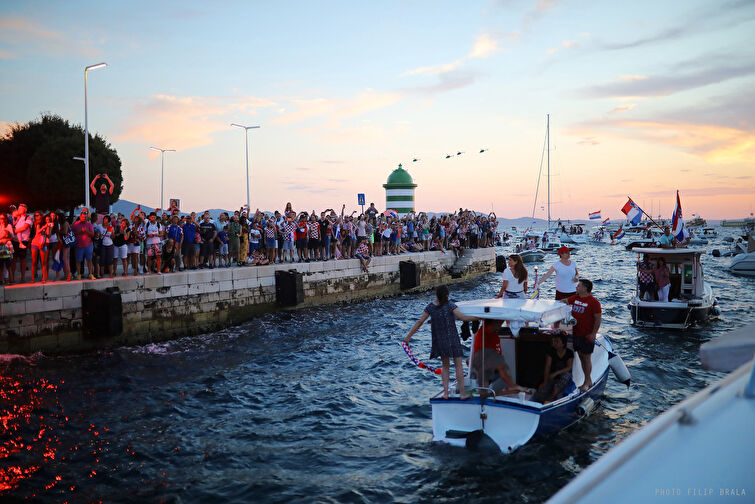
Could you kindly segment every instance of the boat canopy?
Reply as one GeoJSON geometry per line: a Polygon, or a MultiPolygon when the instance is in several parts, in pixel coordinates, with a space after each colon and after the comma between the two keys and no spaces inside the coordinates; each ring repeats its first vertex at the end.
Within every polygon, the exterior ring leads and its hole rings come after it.
{"type": "Polygon", "coordinates": [[[461,312],[467,315],[487,319],[504,320],[525,323],[529,322],[541,325],[548,325],[569,318],[571,314],[571,306],[560,301],[539,299],[515,299],[494,298],[460,302],[456,303],[461,312]]]}
{"type": "MultiPolygon", "coordinates": [[[[661,248],[646,248],[638,247],[632,249],[633,252],[648,255],[651,260],[662,256],[671,269],[671,277],[672,287],[668,299],[688,296],[699,297],[704,294],[704,286],[703,269],[700,256],[706,251],[700,249],[682,248],[667,249],[661,248]]],[[[638,254],[638,261],[642,260],[638,254]]]]}

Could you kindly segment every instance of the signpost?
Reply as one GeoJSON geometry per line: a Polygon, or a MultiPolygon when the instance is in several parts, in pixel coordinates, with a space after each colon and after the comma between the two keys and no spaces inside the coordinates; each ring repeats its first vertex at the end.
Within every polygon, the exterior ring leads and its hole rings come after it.
{"type": "Polygon", "coordinates": [[[366,198],[364,193],[358,193],[358,205],[361,205],[362,209],[362,214],[364,214],[364,207],[366,198]]]}

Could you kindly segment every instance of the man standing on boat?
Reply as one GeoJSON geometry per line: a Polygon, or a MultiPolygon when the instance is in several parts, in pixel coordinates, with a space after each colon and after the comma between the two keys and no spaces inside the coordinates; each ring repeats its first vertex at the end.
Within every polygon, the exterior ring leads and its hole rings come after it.
{"type": "Polygon", "coordinates": [[[669,226],[664,226],[664,234],[658,239],[660,248],[674,248],[675,246],[676,238],[671,234],[669,226]]]}
{"type": "Polygon", "coordinates": [[[600,302],[591,295],[593,286],[592,281],[585,279],[580,279],[577,285],[575,294],[564,300],[568,304],[572,305],[572,315],[576,321],[572,334],[574,339],[573,346],[578,353],[585,378],[580,390],[584,392],[592,387],[591,373],[592,367],[591,358],[594,348],[596,336],[602,321],[602,311],[600,302]]]}

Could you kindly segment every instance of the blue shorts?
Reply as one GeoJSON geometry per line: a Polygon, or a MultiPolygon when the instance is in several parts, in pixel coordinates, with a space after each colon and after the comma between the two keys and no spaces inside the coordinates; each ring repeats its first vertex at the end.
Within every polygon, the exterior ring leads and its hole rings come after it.
{"type": "Polygon", "coordinates": [[[292,240],[284,240],[283,245],[283,250],[291,250],[291,251],[295,250],[294,243],[294,241],[292,240]]]}
{"type": "Polygon", "coordinates": [[[259,243],[254,243],[250,242],[249,246],[250,252],[254,252],[257,251],[259,247],[259,243]]]}
{"type": "Polygon", "coordinates": [[[84,247],[79,247],[75,248],[74,252],[75,256],[75,262],[82,262],[83,259],[92,260],[93,248],[93,244],[88,245],[90,246],[84,247]]]}
{"type": "Polygon", "coordinates": [[[355,258],[369,260],[370,258],[370,256],[368,255],[359,254],[355,254],[355,258]]]}
{"type": "Polygon", "coordinates": [[[266,238],[266,243],[265,241],[266,247],[266,248],[270,249],[274,249],[277,248],[277,242],[275,238],[266,238]]]}

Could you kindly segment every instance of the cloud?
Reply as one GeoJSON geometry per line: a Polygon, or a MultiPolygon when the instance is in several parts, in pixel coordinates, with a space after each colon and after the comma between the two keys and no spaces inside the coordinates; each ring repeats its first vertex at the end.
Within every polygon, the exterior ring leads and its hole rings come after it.
{"type": "Polygon", "coordinates": [[[411,88],[406,88],[401,91],[407,94],[427,96],[462,88],[473,84],[479,76],[478,72],[466,71],[458,71],[439,75],[436,83],[424,86],[418,86],[411,88]]]}
{"type": "Polygon", "coordinates": [[[572,40],[563,40],[560,47],[549,48],[545,53],[550,56],[558,52],[561,48],[565,49],[569,49],[579,47],[580,43],[576,41],[572,40]]]}
{"type": "Polygon", "coordinates": [[[471,51],[467,57],[470,58],[486,58],[498,50],[498,40],[494,39],[488,34],[484,34],[477,37],[476,41],[471,51]]]}
{"type": "Polygon", "coordinates": [[[594,138],[596,137],[584,137],[580,141],[576,142],[580,145],[597,145],[600,143],[594,138]]]}
{"type": "Polygon", "coordinates": [[[755,130],[704,124],[696,124],[655,120],[621,120],[602,119],[584,123],[580,126],[574,128],[570,133],[574,136],[584,137],[590,134],[610,135],[619,138],[639,140],[670,146],[699,157],[712,164],[739,163],[755,164],[755,130]]]}
{"type": "Polygon", "coordinates": [[[523,30],[529,30],[533,24],[534,24],[538,21],[552,9],[556,3],[556,0],[536,0],[534,7],[525,13],[522,22],[523,30]]]}
{"type": "Polygon", "coordinates": [[[332,98],[297,99],[291,100],[293,111],[280,115],[272,120],[271,123],[283,125],[299,123],[312,119],[320,118],[325,120],[329,127],[337,127],[343,120],[367,114],[390,106],[401,100],[402,94],[395,92],[378,92],[371,89],[367,89],[348,99],[332,98]]]}
{"type": "Polygon", "coordinates": [[[8,51],[1,49],[0,50],[0,59],[15,59],[15,55],[8,51]]]}
{"type": "MultiPolygon", "coordinates": [[[[723,63],[705,68],[699,68],[683,73],[676,71],[661,75],[651,76],[641,79],[619,80],[587,88],[580,93],[584,96],[591,98],[657,97],[664,96],[737,78],[755,74],[755,60],[742,63],[723,63]]],[[[686,67],[693,66],[696,62],[691,62],[679,66],[686,67]]]]}
{"type": "Polygon", "coordinates": [[[623,105],[619,105],[617,106],[608,113],[610,114],[617,113],[633,109],[636,105],[637,104],[625,104],[623,105]]]}
{"type": "Polygon", "coordinates": [[[248,97],[217,97],[156,95],[144,100],[139,101],[132,107],[131,114],[123,123],[122,132],[116,135],[118,141],[133,141],[159,145],[180,150],[212,144],[212,136],[215,132],[230,129],[229,125],[239,115],[253,115],[260,107],[274,107],[275,103],[262,98],[248,97]]]}
{"type": "Polygon", "coordinates": [[[462,58],[452,62],[448,63],[430,66],[424,66],[409,70],[403,74],[405,75],[439,75],[450,72],[456,69],[464,60],[462,58]]]}
{"type": "Polygon", "coordinates": [[[0,44],[12,47],[13,51],[3,50],[0,59],[8,59],[23,53],[40,53],[58,56],[70,56],[71,53],[89,57],[94,57],[100,55],[100,51],[84,40],[75,40],[62,32],[48,28],[27,18],[16,16],[0,17],[0,44]]]}

